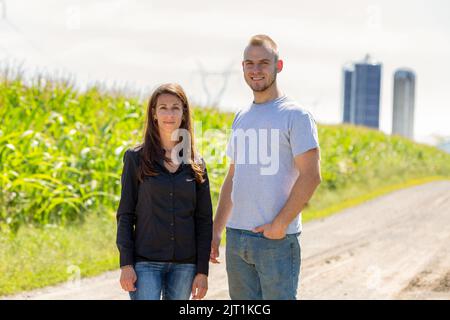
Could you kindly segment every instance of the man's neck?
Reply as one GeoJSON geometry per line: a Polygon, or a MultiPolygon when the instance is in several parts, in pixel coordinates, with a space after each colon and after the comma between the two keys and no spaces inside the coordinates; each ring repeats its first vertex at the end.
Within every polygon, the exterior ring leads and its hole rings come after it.
{"type": "Polygon", "coordinates": [[[254,103],[259,104],[265,103],[269,101],[274,100],[284,95],[283,94],[277,87],[275,83],[273,86],[262,92],[253,92],[254,94],[254,103]]]}

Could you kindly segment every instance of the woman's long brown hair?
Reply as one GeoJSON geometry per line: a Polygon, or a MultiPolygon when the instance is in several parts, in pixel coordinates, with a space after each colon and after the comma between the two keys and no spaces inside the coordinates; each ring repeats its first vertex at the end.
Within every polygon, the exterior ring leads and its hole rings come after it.
{"type": "Polygon", "coordinates": [[[168,83],[160,86],[154,91],[149,101],[147,111],[143,142],[137,146],[140,156],[140,164],[138,172],[138,178],[140,182],[143,182],[145,176],[154,176],[158,174],[155,169],[155,165],[159,159],[163,159],[168,162],[171,162],[171,159],[165,156],[165,152],[162,146],[157,121],[153,119],[156,112],[156,104],[159,96],[163,94],[170,94],[179,98],[183,105],[183,116],[180,128],[189,131],[191,149],[190,156],[190,164],[193,170],[197,183],[204,183],[204,173],[205,169],[202,164],[197,163],[197,159],[194,145],[194,136],[193,132],[190,106],[186,94],[180,85],[175,83],[168,83]]]}

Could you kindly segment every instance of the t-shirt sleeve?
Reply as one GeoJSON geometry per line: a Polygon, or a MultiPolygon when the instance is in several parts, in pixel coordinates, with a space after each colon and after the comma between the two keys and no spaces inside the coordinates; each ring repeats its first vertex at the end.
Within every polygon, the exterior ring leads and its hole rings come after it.
{"type": "Polygon", "coordinates": [[[229,137],[227,145],[226,152],[227,157],[231,159],[232,160],[234,159],[234,155],[233,140],[233,132],[231,132],[229,137]]]}
{"type": "Polygon", "coordinates": [[[234,158],[234,133],[236,120],[240,112],[240,111],[236,113],[232,124],[231,132],[230,132],[226,150],[226,156],[232,160],[233,162],[234,158]]]}
{"type": "Polygon", "coordinates": [[[319,143],[318,134],[316,123],[312,115],[308,112],[303,113],[299,112],[295,112],[293,119],[291,123],[290,134],[290,143],[292,152],[294,157],[303,153],[309,150],[319,147],[319,143]]]}

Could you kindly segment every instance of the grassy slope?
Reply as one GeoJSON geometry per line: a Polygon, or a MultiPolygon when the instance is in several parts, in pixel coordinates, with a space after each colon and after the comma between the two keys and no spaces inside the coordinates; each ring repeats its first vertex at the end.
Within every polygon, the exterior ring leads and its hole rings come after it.
{"type": "MultiPolygon", "coordinates": [[[[94,88],[82,95],[65,84],[38,81],[32,86],[26,86],[19,80],[0,83],[0,116],[5,120],[0,132],[0,167],[2,192],[0,199],[0,295],[8,294],[61,282],[77,276],[89,276],[118,267],[118,257],[115,241],[115,226],[114,215],[120,191],[121,156],[126,148],[138,141],[145,107],[137,100],[117,93],[113,94],[94,88]],[[72,199],[72,204],[55,202],[55,198],[72,199]]],[[[431,147],[417,144],[400,137],[391,137],[374,130],[350,126],[329,126],[319,125],[319,136],[322,152],[322,170],[323,182],[303,213],[304,222],[322,217],[396,189],[450,176],[450,155],[431,147]]],[[[208,129],[227,129],[234,116],[212,110],[195,109],[194,119],[202,121],[204,136],[198,136],[200,152],[205,155],[210,175],[214,206],[227,167],[223,162],[226,139],[224,132],[204,132],[208,129]],[[210,147],[215,147],[215,153],[211,153],[210,147]]]]}

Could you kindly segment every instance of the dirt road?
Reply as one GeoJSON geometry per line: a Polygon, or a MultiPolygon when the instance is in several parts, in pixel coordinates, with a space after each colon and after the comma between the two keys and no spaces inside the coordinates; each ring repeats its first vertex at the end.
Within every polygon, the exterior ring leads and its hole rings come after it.
{"type": "MultiPolygon", "coordinates": [[[[302,267],[298,298],[303,299],[450,299],[450,181],[441,181],[394,192],[353,208],[345,210],[331,217],[305,224],[302,236],[302,267]]],[[[94,278],[83,279],[78,283],[69,283],[8,297],[15,299],[128,299],[128,295],[119,288],[119,271],[113,271],[94,278]]],[[[221,265],[211,265],[209,291],[206,299],[228,299],[227,280],[224,261],[221,265]]],[[[224,248],[220,254],[224,257],[224,248]]]]}

